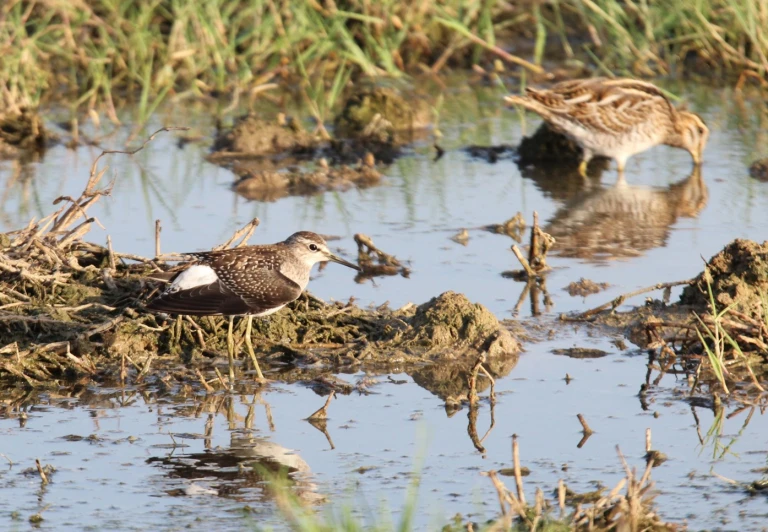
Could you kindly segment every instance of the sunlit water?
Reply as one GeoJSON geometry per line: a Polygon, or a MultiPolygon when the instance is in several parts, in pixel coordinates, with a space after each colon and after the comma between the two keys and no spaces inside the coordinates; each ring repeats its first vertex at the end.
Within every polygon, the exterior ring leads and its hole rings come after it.
{"type": "MultiPolygon", "coordinates": [[[[646,427],[653,430],[653,446],[671,458],[653,471],[661,516],[700,529],[758,530],[768,517],[768,502],[710,473],[745,483],[761,478],[765,467],[768,426],[764,415],[743,411],[718,424],[714,413],[685,399],[686,384],[667,374],[642,402],[639,391],[646,378],[647,357],[633,351],[621,351],[608,339],[559,329],[555,340],[527,345],[515,370],[498,383],[494,425],[478,452],[468,435],[467,409],[447,417],[442,402],[404,375],[393,375],[400,385],[379,376],[369,395],[341,396],[331,404],[327,429],[332,443],[304,419],[326,400],[304,386],[276,384],[258,397],[215,398],[132,390],[82,390],[76,397],[34,396],[26,407],[27,419],[0,416],[0,451],[14,463],[0,470],[0,517],[2,528],[25,529],[29,515],[42,512],[42,528],[149,529],[280,527],[280,517],[259,475],[237,467],[266,455],[263,466],[291,465],[293,489],[304,500],[336,507],[349,503],[372,519],[398,518],[414,471],[421,472],[418,525],[435,529],[456,513],[480,522],[497,514],[498,502],[489,480],[479,472],[511,465],[511,434],[519,434],[522,463],[532,469],[525,482],[529,500],[538,486],[549,495],[561,477],[575,490],[593,489],[592,480],[613,486],[624,473],[615,449],[617,444],[632,465],[642,469],[646,427]],[[549,353],[554,347],[597,346],[611,353],[602,359],[576,360],[549,353]],[[24,475],[36,458],[57,468],[49,485],[41,489],[37,474],[24,475]],[[596,432],[581,448],[577,413],[583,414],[596,432]],[[95,438],[69,442],[67,435],[95,438]]],[[[500,274],[519,267],[510,249],[513,239],[478,229],[484,225],[504,222],[520,210],[529,224],[534,210],[558,238],[546,284],[553,307],[536,304],[544,324],[558,314],[592,307],[628,291],[659,282],[687,279],[700,271],[703,262],[735,237],[765,240],[768,217],[768,185],[748,178],[747,167],[765,144],[765,111],[759,102],[733,102],[733,92],[702,88],[685,94],[693,109],[702,113],[712,132],[700,181],[692,175],[688,153],[659,147],[630,160],[625,183],[616,184],[615,169],[606,171],[588,186],[567,176],[524,177],[511,158],[492,164],[466,154],[466,145],[515,144],[539,124],[531,115],[523,125],[517,113],[499,107],[500,92],[463,86],[448,91],[440,120],[446,154],[436,162],[430,144],[418,145],[387,169],[383,186],[261,203],[245,201],[231,192],[232,173],[204,161],[207,145],[188,144],[179,149],[172,134],[161,135],[134,158],[118,155],[108,159],[115,192],[91,210],[107,230],[94,229],[88,237],[103,243],[109,233],[116,250],[150,256],[154,253],[154,219],[162,219],[162,251],[190,251],[218,245],[254,216],[262,221],[251,242],[275,242],[302,228],[341,237],[331,245],[354,257],[353,233],[367,233],[381,249],[411,262],[412,276],[382,278],[356,285],[349,270],[331,265],[313,279],[309,289],[320,298],[399,306],[411,301],[419,304],[449,289],[461,292],[503,317],[531,318],[533,303],[519,299],[523,286],[500,274]],[[586,299],[569,296],[562,288],[581,277],[611,284],[607,291],[586,299]],[[462,228],[470,230],[466,247],[448,239],[462,228]],[[599,255],[581,245],[585,240],[602,244],[599,255]]],[[[50,212],[53,198],[80,193],[99,148],[50,149],[42,160],[21,169],[11,162],[0,163],[3,231],[50,212]]],[[[199,113],[191,121],[180,108],[161,117],[148,130],[165,125],[192,125],[209,139],[213,123],[199,113]]],[[[490,424],[490,407],[484,402],[475,427],[481,438],[490,424]]],[[[340,375],[354,384],[363,375],[340,375]]],[[[725,405],[725,415],[740,405],[725,405]]]]}

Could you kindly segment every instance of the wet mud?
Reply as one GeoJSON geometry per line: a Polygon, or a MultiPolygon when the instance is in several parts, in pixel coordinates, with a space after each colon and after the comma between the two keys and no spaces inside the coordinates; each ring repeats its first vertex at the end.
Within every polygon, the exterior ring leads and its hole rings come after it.
{"type": "Polygon", "coordinates": [[[598,293],[608,288],[609,287],[608,283],[601,282],[599,283],[582,277],[579,281],[575,281],[566,286],[565,289],[571,297],[575,297],[577,296],[584,297],[598,293]]]}
{"type": "MultiPolygon", "coordinates": [[[[543,122],[531,137],[523,137],[517,149],[518,165],[522,168],[530,166],[551,166],[555,164],[573,169],[576,173],[583,156],[583,151],[580,146],[562,134],[552,129],[547,123],[543,122]]],[[[596,156],[590,161],[587,171],[589,175],[598,174],[608,168],[610,160],[604,157],[596,156]]]]}
{"type": "Polygon", "coordinates": [[[697,276],[692,285],[684,288],[679,303],[701,308],[709,305],[711,292],[717,304],[722,307],[730,307],[753,318],[763,317],[768,309],[768,241],[761,243],[737,238],[707,262],[707,269],[697,276]]]}
{"type": "Polygon", "coordinates": [[[431,110],[425,100],[416,95],[408,95],[408,99],[397,91],[391,88],[363,86],[351,94],[334,120],[334,133],[336,138],[363,141],[371,141],[382,144],[401,145],[412,141],[417,132],[428,128],[431,123],[431,110]]]}
{"type": "Polygon", "coordinates": [[[257,157],[278,154],[310,154],[320,143],[320,139],[316,136],[305,131],[298,120],[280,115],[275,120],[266,120],[254,114],[248,114],[237,119],[231,129],[220,131],[215,140],[209,160],[218,161],[242,157],[257,157]]]}
{"type": "Polygon", "coordinates": [[[351,187],[367,187],[380,184],[382,177],[378,167],[389,164],[400,154],[403,147],[424,135],[431,121],[431,110],[426,101],[418,97],[407,99],[394,89],[377,87],[363,87],[350,94],[334,120],[333,137],[329,138],[305,130],[299,118],[287,117],[281,113],[271,120],[252,114],[238,118],[231,128],[219,131],[207,160],[232,170],[239,178],[231,187],[244,198],[257,201],[273,201],[289,195],[309,195],[331,190],[345,190],[351,187]]]}
{"type": "Polygon", "coordinates": [[[0,159],[13,159],[21,157],[26,153],[39,153],[45,150],[52,137],[45,127],[41,117],[37,112],[27,108],[23,108],[19,110],[7,110],[0,113],[0,159]]]}
{"type": "Polygon", "coordinates": [[[762,244],[737,238],[707,262],[703,271],[693,279],[674,283],[661,283],[634,294],[664,289],[663,300],[649,298],[645,305],[626,312],[614,312],[624,299],[624,295],[609,303],[583,313],[575,319],[589,321],[610,330],[618,331],[636,345],[653,353],[663,367],[668,369],[680,359],[686,372],[708,386],[708,394],[715,389],[718,393],[744,395],[764,391],[757,381],[768,373],[768,262],[768,241],[762,244]],[[670,287],[684,285],[679,301],[670,304],[669,297],[670,287]],[[723,363],[729,369],[721,375],[717,367],[723,363]]]}

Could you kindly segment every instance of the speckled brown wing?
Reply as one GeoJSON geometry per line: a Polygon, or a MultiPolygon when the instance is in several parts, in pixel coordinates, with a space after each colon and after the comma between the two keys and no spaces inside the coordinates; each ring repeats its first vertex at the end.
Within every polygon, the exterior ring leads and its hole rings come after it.
{"type": "Polygon", "coordinates": [[[251,313],[252,311],[244,299],[218,281],[213,283],[192,288],[163,294],[147,304],[146,308],[151,311],[185,315],[237,315],[251,313]]]}
{"type": "Polygon", "coordinates": [[[243,300],[253,314],[258,314],[288,303],[298,298],[303,290],[300,286],[279,271],[280,244],[268,246],[254,246],[247,248],[232,249],[200,253],[192,253],[200,262],[211,267],[218,277],[220,283],[243,300]]]}
{"type": "Polygon", "coordinates": [[[528,89],[528,97],[545,106],[548,111],[562,119],[577,123],[591,131],[617,135],[627,133],[650,119],[655,112],[668,114],[670,123],[674,123],[675,109],[660,89],[650,83],[628,79],[595,78],[587,80],[575,80],[558,83],[548,90],[528,89]]]}

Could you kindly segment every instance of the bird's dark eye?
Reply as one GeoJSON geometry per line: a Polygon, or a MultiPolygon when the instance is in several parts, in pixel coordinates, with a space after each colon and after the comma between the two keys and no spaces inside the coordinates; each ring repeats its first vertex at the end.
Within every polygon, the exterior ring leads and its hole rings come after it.
{"type": "Polygon", "coordinates": [[[309,249],[314,252],[319,250],[318,246],[316,244],[313,243],[308,245],[309,249]]]}

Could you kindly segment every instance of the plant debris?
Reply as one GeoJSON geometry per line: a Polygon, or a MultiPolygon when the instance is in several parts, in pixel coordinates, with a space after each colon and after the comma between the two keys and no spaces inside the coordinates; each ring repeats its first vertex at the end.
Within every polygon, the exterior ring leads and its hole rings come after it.
{"type": "Polygon", "coordinates": [[[401,261],[392,255],[386,253],[376,247],[370,237],[361,233],[353,235],[358,248],[358,264],[361,268],[361,272],[357,274],[355,280],[360,283],[377,276],[387,276],[400,275],[405,278],[408,278],[410,274],[410,269],[404,265],[401,261]]]}
{"type": "Polygon", "coordinates": [[[586,296],[598,293],[606,289],[610,286],[608,283],[597,283],[585,278],[580,278],[580,280],[569,283],[564,289],[573,297],[577,296],[586,297],[586,296]]]}

